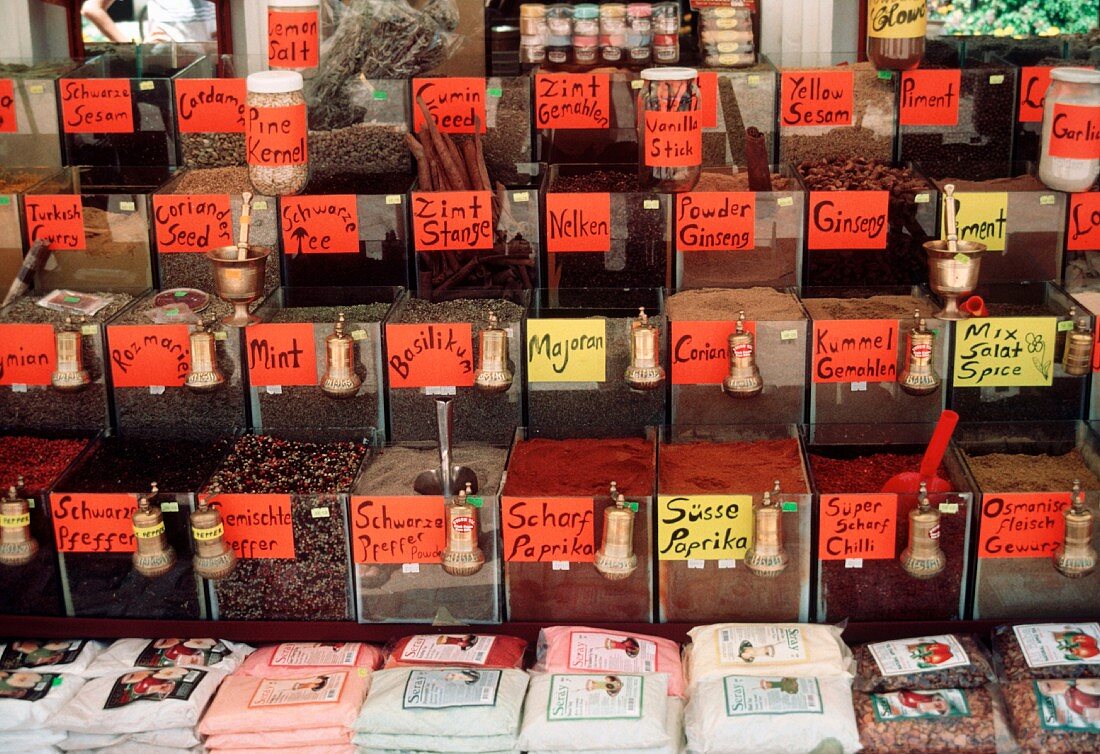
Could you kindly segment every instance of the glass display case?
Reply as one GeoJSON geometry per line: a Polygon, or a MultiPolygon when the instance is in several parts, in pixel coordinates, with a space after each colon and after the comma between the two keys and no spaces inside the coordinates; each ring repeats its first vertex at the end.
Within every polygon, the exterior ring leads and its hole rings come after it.
{"type": "Polygon", "coordinates": [[[65,58],[47,59],[25,59],[3,58],[0,62],[0,164],[5,167],[30,166],[59,168],[64,164],[59,130],[60,114],[58,79],[68,74],[81,64],[77,61],[65,58]]]}

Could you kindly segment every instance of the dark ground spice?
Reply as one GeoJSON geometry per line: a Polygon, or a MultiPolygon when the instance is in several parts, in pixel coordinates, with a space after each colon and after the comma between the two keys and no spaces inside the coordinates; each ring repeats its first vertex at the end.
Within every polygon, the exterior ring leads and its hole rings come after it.
{"type": "Polygon", "coordinates": [[[10,486],[16,485],[19,477],[23,477],[23,487],[29,494],[48,489],[68,466],[87,445],[88,440],[31,436],[25,435],[0,435],[0,492],[6,494],[10,486]]]}
{"type": "MultiPolygon", "coordinates": [[[[970,506],[961,498],[957,514],[942,514],[940,544],[947,558],[945,570],[933,578],[921,580],[911,576],[901,567],[900,556],[908,542],[908,513],[916,504],[916,495],[902,495],[898,501],[895,558],[887,560],[863,560],[863,568],[847,568],[844,560],[819,561],[820,605],[824,605],[824,613],[818,613],[818,619],[833,622],[845,619],[861,621],[948,620],[960,618],[960,595],[966,556],[966,524],[970,506]]],[[[810,461],[816,488],[823,498],[829,494],[878,492],[886,481],[896,474],[919,469],[922,453],[879,453],[861,455],[857,449],[827,450],[823,448],[811,450],[810,461]]],[[[937,474],[940,478],[951,479],[942,465],[937,474]]]]}
{"type": "Polygon", "coordinates": [[[775,479],[780,481],[783,492],[793,494],[808,493],[799,442],[795,439],[744,442],[696,442],[663,444],[661,448],[660,477],[659,491],[663,494],[715,494],[722,493],[755,494],[771,489],[775,479]]]}

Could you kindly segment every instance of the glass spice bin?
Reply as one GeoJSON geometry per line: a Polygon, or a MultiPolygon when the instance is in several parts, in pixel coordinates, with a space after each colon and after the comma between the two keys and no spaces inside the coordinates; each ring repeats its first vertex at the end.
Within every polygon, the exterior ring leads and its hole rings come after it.
{"type": "Polygon", "coordinates": [[[6,293],[18,273],[23,261],[24,245],[23,241],[24,235],[22,195],[36,184],[58,172],[55,168],[31,167],[17,167],[13,168],[0,168],[0,289],[6,293]]]}
{"type": "Polygon", "coordinates": [[[449,512],[441,495],[417,493],[419,475],[439,469],[440,457],[437,443],[384,444],[373,449],[356,481],[350,499],[351,548],[355,574],[358,621],[365,623],[391,622],[489,624],[501,622],[500,491],[509,448],[501,444],[460,443],[453,448],[453,463],[471,469],[477,482],[467,496],[460,483],[453,498],[457,506],[466,506],[449,512]],[[448,566],[443,559],[447,551],[464,552],[475,547],[480,551],[479,568],[464,562],[448,566]],[[460,531],[471,526],[477,540],[468,541],[456,534],[452,546],[451,533],[460,531]]]}
{"type": "Polygon", "coordinates": [[[834,623],[840,620],[879,621],[958,620],[966,616],[971,523],[974,495],[961,454],[954,444],[949,446],[938,474],[947,490],[927,493],[928,510],[923,510],[916,494],[882,493],[882,488],[895,474],[917,471],[935,425],[929,424],[851,424],[807,425],[805,439],[814,494],[817,501],[817,621],[834,623]],[[939,554],[930,554],[929,542],[938,543],[939,554]]]}
{"type": "MultiPolygon", "coordinates": [[[[1068,199],[1067,220],[1065,239],[1065,266],[1063,282],[1068,291],[1075,293],[1089,291],[1094,291],[1100,287],[1100,259],[1093,252],[1100,251],[1100,226],[1092,219],[1100,209],[1100,181],[1087,192],[1071,194],[1068,199]]],[[[1091,311],[1097,312],[1097,308],[1090,306],[1091,311]]]]}
{"type": "MultiPolygon", "coordinates": [[[[1044,421],[1027,423],[1026,430],[1018,422],[960,425],[955,438],[965,455],[970,478],[981,499],[975,519],[977,527],[973,618],[984,620],[1016,620],[1040,617],[1055,619],[1100,619],[1100,571],[1082,575],[1071,566],[1060,570],[1055,557],[1063,545],[1069,557],[1080,554],[1066,539],[1066,532],[1081,536],[1081,529],[1067,527],[1066,509],[1072,505],[1074,482],[1080,482],[1081,505],[1095,519],[1100,513],[1100,438],[1093,423],[1044,421]]],[[[1091,542],[1093,549],[1100,544],[1094,523],[1091,542]]]]}
{"type": "Polygon", "coordinates": [[[207,618],[207,606],[200,581],[193,569],[189,519],[197,492],[225,455],[229,443],[225,439],[189,433],[178,425],[168,439],[163,431],[111,433],[96,443],[50,492],[50,506],[65,592],[66,610],[70,617],[194,620],[207,618]],[[141,498],[146,498],[154,511],[159,510],[164,529],[162,537],[136,538],[132,518],[141,498]],[[139,546],[142,552],[171,550],[175,557],[167,571],[157,575],[145,575],[135,566],[134,553],[139,546]]]}
{"type": "Polygon", "coordinates": [[[653,429],[597,439],[555,439],[521,427],[512,446],[501,502],[506,611],[509,621],[594,622],[607,621],[652,622],[654,611],[652,579],[653,528],[652,521],[656,482],[656,433],[653,429]],[[567,477],[559,473],[563,467],[574,471],[567,477]],[[611,498],[622,496],[621,506],[611,498]]]}
{"type": "Polygon", "coordinates": [[[270,296],[256,312],[262,322],[246,327],[242,337],[244,360],[248,367],[248,392],[253,427],[312,427],[325,428],[369,426],[385,428],[385,410],[383,398],[383,323],[402,294],[400,287],[295,288],[283,287],[270,296]],[[336,338],[337,326],[343,332],[336,338]]]}
{"type": "Polygon", "coordinates": [[[59,130],[60,116],[58,80],[80,65],[77,61],[68,58],[36,59],[2,58],[0,62],[0,88],[8,91],[12,101],[0,118],[4,130],[0,137],[0,164],[6,167],[21,166],[60,167],[64,164],[59,130]]]}
{"type": "Polygon", "coordinates": [[[208,55],[179,73],[171,82],[174,100],[179,152],[179,165],[193,168],[246,167],[245,121],[246,111],[246,77],[253,72],[267,70],[267,61],[261,56],[227,55],[208,55]]]}
{"type": "Polygon", "coordinates": [[[699,67],[699,81],[701,90],[703,121],[703,167],[742,166],[746,165],[745,146],[745,130],[755,127],[765,138],[769,160],[774,159],[777,143],[775,114],[779,89],[779,74],[774,65],[764,56],[755,65],[743,68],[711,70],[699,67]],[[712,93],[716,104],[710,106],[705,100],[712,93]]]}
{"type": "MultiPolygon", "coordinates": [[[[600,128],[539,128],[536,119],[536,143],[538,160],[550,165],[567,164],[627,163],[637,159],[637,136],[633,82],[638,80],[637,72],[616,71],[608,74],[607,126],[600,128]]],[[[543,107],[544,95],[556,94],[551,84],[536,76],[534,102],[535,109],[543,107]]],[[[552,117],[548,111],[546,117],[552,117]]]]}
{"type": "Polygon", "coordinates": [[[807,478],[807,464],[797,425],[760,425],[748,426],[680,426],[662,431],[655,534],[659,592],[659,618],[662,622],[765,621],[806,621],[810,613],[812,499],[807,478]],[[691,514],[700,511],[712,512],[713,518],[692,524],[691,514]]]}

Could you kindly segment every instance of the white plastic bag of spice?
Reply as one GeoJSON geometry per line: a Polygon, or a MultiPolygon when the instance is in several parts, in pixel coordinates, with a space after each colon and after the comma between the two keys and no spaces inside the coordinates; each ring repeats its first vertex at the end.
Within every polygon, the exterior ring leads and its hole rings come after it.
{"type": "Polygon", "coordinates": [[[67,735],[63,732],[49,729],[0,732],[0,751],[22,752],[39,750],[47,748],[52,752],[57,752],[56,745],[65,740],[67,735]]]}
{"type": "Polygon", "coordinates": [[[58,746],[63,750],[70,751],[88,749],[102,749],[117,746],[126,743],[143,744],[148,746],[187,749],[198,745],[202,742],[194,727],[184,727],[180,728],[170,728],[139,733],[117,734],[103,734],[70,732],[66,740],[58,746]]]}
{"type": "Polygon", "coordinates": [[[58,713],[76,694],[85,682],[82,678],[30,671],[0,671],[0,732],[33,731],[49,726],[58,713]]]}
{"type": "Polygon", "coordinates": [[[694,628],[688,633],[692,640],[690,652],[686,653],[690,686],[710,678],[734,674],[745,675],[830,678],[852,678],[854,665],[851,652],[841,639],[841,629],[835,626],[791,623],[771,624],[725,623],[694,628]]]}
{"type": "MultiPolygon", "coordinates": [[[[675,696],[669,698],[666,713],[666,731],[669,737],[669,742],[662,746],[654,748],[615,749],[601,750],[599,754],[681,754],[684,750],[685,745],[683,725],[684,702],[675,696]]],[[[526,754],[566,754],[560,750],[532,750],[526,754]]]]}
{"type": "Polygon", "coordinates": [[[132,671],[118,676],[108,676],[89,680],[51,722],[58,729],[83,733],[108,734],[138,733],[175,728],[194,728],[225,675],[194,668],[167,667],[132,671]]]}
{"type": "Polygon", "coordinates": [[[669,745],[671,741],[667,727],[668,677],[664,674],[564,674],[533,674],[524,713],[524,717],[517,748],[524,751],[599,752],[639,749],[655,749],[669,745]]]}
{"type": "Polygon", "coordinates": [[[80,640],[13,640],[7,643],[0,643],[0,671],[15,671],[22,670],[83,676],[90,665],[102,650],[102,645],[94,641],[80,640]]]}
{"type": "Polygon", "coordinates": [[[808,754],[817,750],[851,754],[860,750],[859,734],[854,713],[850,679],[841,678],[808,678],[730,675],[723,677],[711,677],[695,686],[685,712],[685,729],[689,751],[698,754],[808,754]]]}
{"type": "Polygon", "coordinates": [[[211,638],[181,639],[177,638],[153,639],[121,639],[113,643],[91,664],[86,673],[87,677],[97,677],[122,674],[131,669],[170,667],[197,667],[226,674],[232,673],[253,650],[250,646],[211,638]]]}

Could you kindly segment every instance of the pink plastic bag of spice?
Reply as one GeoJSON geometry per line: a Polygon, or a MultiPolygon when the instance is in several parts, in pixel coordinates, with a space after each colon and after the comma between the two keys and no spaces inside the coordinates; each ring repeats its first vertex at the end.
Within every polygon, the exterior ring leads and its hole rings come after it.
{"type": "Polygon", "coordinates": [[[643,673],[663,673],[669,676],[668,691],[670,696],[683,697],[685,689],[685,681],[678,642],[658,637],[604,631],[585,627],[557,626],[543,629],[540,633],[535,670],[556,673],[600,672],[643,673]]]}
{"type": "Polygon", "coordinates": [[[527,642],[517,637],[492,635],[464,634],[428,634],[403,637],[387,648],[385,668],[429,666],[470,667],[493,669],[522,668],[527,642]]]}
{"type": "Polygon", "coordinates": [[[373,671],[381,666],[383,659],[382,650],[372,645],[358,642],[336,643],[285,643],[261,647],[248,657],[241,665],[237,675],[271,678],[299,677],[310,673],[315,670],[335,670],[362,669],[373,671]]]}

